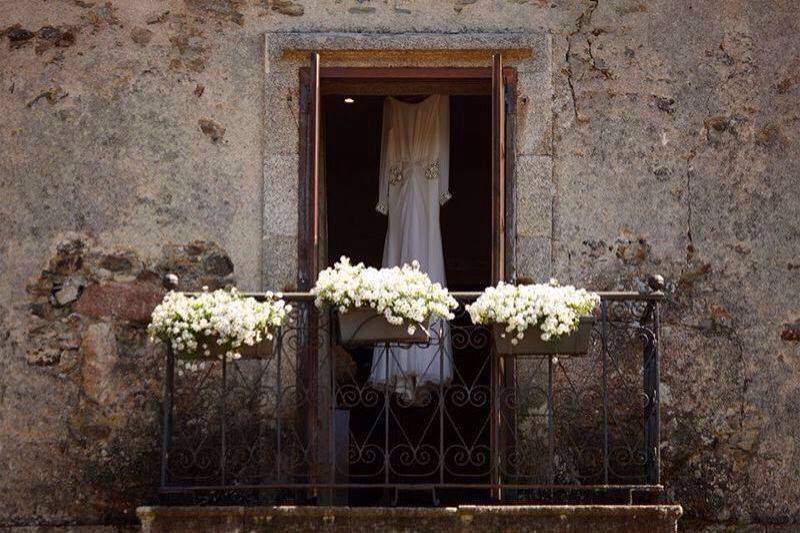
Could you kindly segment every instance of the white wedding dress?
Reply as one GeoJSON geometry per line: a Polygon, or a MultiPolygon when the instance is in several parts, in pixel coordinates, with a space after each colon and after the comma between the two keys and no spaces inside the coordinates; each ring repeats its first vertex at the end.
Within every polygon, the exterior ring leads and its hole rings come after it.
{"type": "MultiPolygon", "coordinates": [[[[439,211],[440,206],[450,199],[448,184],[449,168],[449,98],[445,95],[432,95],[418,103],[407,103],[388,96],[384,101],[379,188],[379,197],[376,210],[388,216],[388,228],[384,246],[382,267],[402,266],[416,260],[433,281],[446,286],[439,211]]],[[[446,321],[436,321],[430,324],[431,346],[415,346],[390,349],[388,380],[396,392],[413,399],[418,387],[443,382],[450,383],[452,376],[452,350],[449,325],[446,321]]],[[[384,384],[387,380],[386,347],[377,347],[374,351],[370,382],[374,384],[384,384]]]]}

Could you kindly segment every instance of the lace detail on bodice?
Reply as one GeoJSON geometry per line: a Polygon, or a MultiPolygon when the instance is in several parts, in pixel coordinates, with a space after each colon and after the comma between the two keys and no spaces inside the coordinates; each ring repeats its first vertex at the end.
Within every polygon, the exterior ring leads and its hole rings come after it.
{"type": "Polygon", "coordinates": [[[425,175],[428,180],[438,179],[440,170],[439,167],[439,160],[437,159],[432,161],[426,170],[425,175]]]}
{"type": "Polygon", "coordinates": [[[399,184],[403,182],[405,178],[404,171],[402,163],[398,163],[391,166],[389,172],[389,181],[390,185],[394,185],[399,184]]]}
{"type": "MultiPolygon", "coordinates": [[[[406,162],[399,162],[390,166],[388,174],[388,180],[390,185],[397,185],[401,184],[406,180],[409,168],[413,163],[410,164],[406,162]]],[[[435,159],[429,163],[424,173],[426,179],[431,180],[438,179],[440,176],[440,167],[438,159],[435,159]]]]}

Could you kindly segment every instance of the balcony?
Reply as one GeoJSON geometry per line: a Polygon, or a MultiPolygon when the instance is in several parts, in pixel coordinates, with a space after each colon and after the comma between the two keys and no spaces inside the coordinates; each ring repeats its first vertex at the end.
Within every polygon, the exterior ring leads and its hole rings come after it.
{"type": "Polygon", "coordinates": [[[495,354],[490,329],[472,324],[464,308],[478,293],[454,293],[461,306],[450,324],[454,367],[452,382],[429,387],[409,399],[387,386],[367,383],[373,347],[342,347],[337,340],[334,314],[315,307],[310,293],[284,294],[293,307],[291,318],[278,333],[272,349],[253,358],[234,361],[208,361],[197,371],[186,371],[170,351],[166,361],[160,500],[165,503],[202,504],[447,505],[471,503],[656,503],[662,500],[659,449],[659,305],[664,297],[656,283],[650,293],[604,292],[595,314],[589,351],[585,356],[514,357],[495,354]]]}

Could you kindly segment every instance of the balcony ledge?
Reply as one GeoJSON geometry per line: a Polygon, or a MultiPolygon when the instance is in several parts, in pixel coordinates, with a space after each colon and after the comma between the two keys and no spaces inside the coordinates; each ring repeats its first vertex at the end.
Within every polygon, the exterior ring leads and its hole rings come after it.
{"type": "Polygon", "coordinates": [[[466,505],[455,507],[358,507],[282,506],[254,507],[230,506],[205,507],[171,506],[140,507],[136,510],[144,533],[163,533],[175,531],[211,531],[218,532],[283,530],[297,532],[316,531],[321,528],[345,531],[420,531],[424,532],[461,531],[479,532],[486,531],[591,531],[598,533],[645,531],[657,533],[677,532],[677,522],[683,512],[680,505],[466,505]]]}

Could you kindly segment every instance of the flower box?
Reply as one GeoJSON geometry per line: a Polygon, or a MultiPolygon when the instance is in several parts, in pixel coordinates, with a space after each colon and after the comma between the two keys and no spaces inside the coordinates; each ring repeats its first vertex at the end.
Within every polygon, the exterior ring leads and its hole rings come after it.
{"type": "Polygon", "coordinates": [[[315,297],[315,306],[330,305],[337,310],[340,339],[341,344],[376,344],[388,342],[398,344],[424,343],[428,341],[427,327],[431,320],[453,320],[452,310],[458,307],[458,303],[440,283],[434,283],[416,261],[401,267],[381,268],[366,267],[363,263],[353,265],[347,257],[342,257],[338,262],[320,272],[315,285],[311,291],[315,297]]]}
{"type": "MultiPolygon", "coordinates": [[[[221,360],[227,351],[227,348],[217,343],[217,336],[202,336],[197,340],[201,347],[204,343],[209,348],[209,354],[205,354],[203,349],[199,347],[195,352],[180,351],[175,354],[177,358],[183,360],[212,361],[217,360],[221,360]]],[[[235,350],[239,355],[238,359],[247,360],[266,359],[272,356],[274,348],[274,339],[265,339],[251,346],[244,344],[235,350]]]]}
{"type": "Polygon", "coordinates": [[[570,285],[561,287],[554,278],[547,284],[513,285],[501,282],[494,287],[488,287],[467,309],[474,323],[489,325],[493,327],[495,347],[498,353],[515,355],[584,354],[588,352],[590,333],[594,320],[591,313],[600,301],[599,295],[570,285]]]}
{"type": "Polygon", "coordinates": [[[428,333],[424,327],[405,321],[401,324],[390,324],[385,317],[372,308],[368,307],[359,307],[338,314],[339,335],[340,341],[343,345],[354,344],[374,344],[386,342],[395,343],[419,343],[428,341],[428,333]],[[408,329],[414,325],[414,333],[410,334],[408,329]]]}
{"type": "Polygon", "coordinates": [[[171,346],[177,358],[185,363],[186,368],[192,369],[203,368],[202,364],[191,364],[192,360],[203,361],[219,360],[225,358],[229,360],[244,358],[248,359],[269,357],[272,352],[274,331],[282,325],[291,309],[278,295],[269,292],[264,294],[264,301],[258,301],[251,297],[244,297],[234,289],[210,292],[204,287],[203,292],[195,294],[170,292],[153,311],[148,330],[152,340],[159,338],[171,346]]]}
{"type": "Polygon", "coordinates": [[[530,355],[550,355],[555,354],[584,355],[588,352],[591,330],[595,320],[593,316],[581,316],[577,329],[572,332],[547,341],[541,339],[542,331],[538,325],[530,327],[526,330],[522,339],[517,339],[517,343],[513,345],[512,340],[516,338],[513,333],[506,333],[503,325],[495,324],[493,328],[494,343],[497,353],[505,355],[525,356],[530,355]]]}

